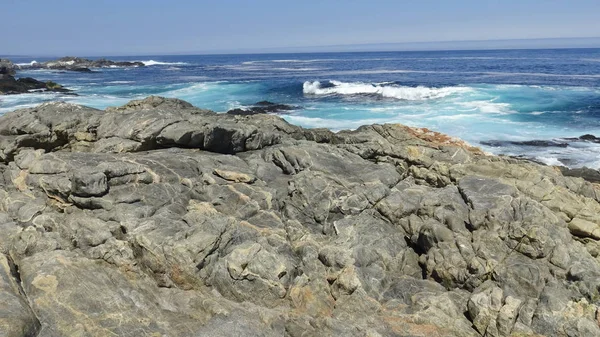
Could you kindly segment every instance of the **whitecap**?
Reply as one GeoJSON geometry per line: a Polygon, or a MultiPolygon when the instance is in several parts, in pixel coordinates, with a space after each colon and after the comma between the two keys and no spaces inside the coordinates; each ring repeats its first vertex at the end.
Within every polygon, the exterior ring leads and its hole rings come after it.
{"type": "Polygon", "coordinates": [[[540,156],[536,156],[535,159],[547,165],[556,166],[564,166],[564,165],[558,158],[554,157],[540,156]]]}
{"type": "Polygon", "coordinates": [[[149,60],[145,61],[138,61],[144,63],[145,66],[162,65],[185,65],[188,63],[182,62],[165,62],[152,60],[149,60]]]}
{"type": "Polygon", "coordinates": [[[287,71],[318,71],[323,70],[325,69],[319,68],[313,68],[309,67],[301,68],[290,68],[283,67],[279,68],[265,68],[265,70],[287,71]]]}
{"type": "Polygon", "coordinates": [[[38,62],[34,60],[28,63],[16,63],[17,66],[33,66],[38,63],[38,62]]]}
{"type": "Polygon", "coordinates": [[[394,98],[404,100],[416,101],[441,98],[460,93],[472,92],[472,88],[455,86],[453,87],[431,88],[422,86],[414,87],[391,85],[376,85],[367,83],[357,82],[349,83],[337,81],[330,81],[331,87],[323,87],[319,81],[312,82],[308,81],[303,83],[303,93],[309,95],[355,95],[366,94],[377,95],[387,98],[394,98]]]}
{"type": "Polygon", "coordinates": [[[484,101],[478,100],[480,101],[457,102],[458,105],[464,107],[468,109],[467,111],[478,111],[484,113],[491,113],[504,114],[513,113],[516,111],[511,110],[511,105],[508,103],[498,103],[491,101],[484,101]]]}

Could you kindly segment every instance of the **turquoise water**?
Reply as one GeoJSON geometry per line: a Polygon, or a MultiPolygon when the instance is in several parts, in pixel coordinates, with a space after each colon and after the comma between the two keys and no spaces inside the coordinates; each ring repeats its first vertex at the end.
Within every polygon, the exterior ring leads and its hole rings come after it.
{"type": "MultiPolygon", "coordinates": [[[[41,70],[21,71],[18,75],[56,81],[74,90],[79,96],[74,97],[55,94],[35,94],[8,96],[0,98],[0,113],[57,99],[102,108],[123,104],[133,99],[154,95],[181,98],[197,106],[222,112],[264,100],[300,106],[297,110],[283,116],[289,122],[307,127],[327,127],[335,130],[356,128],[363,124],[396,122],[412,126],[426,127],[463,139],[492,153],[526,156],[550,164],[600,168],[600,145],[592,142],[568,142],[567,147],[546,147],[521,145],[503,141],[551,140],[590,134],[600,135],[600,49],[563,49],[559,50],[527,50],[295,54],[109,57],[115,60],[140,60],[146,63],[148,67],[100,69],[93,73],[79,73],[41,70]]],[[[19,63],[46,60],[42,58],[29,57],[12,60],[19,63]]]]}

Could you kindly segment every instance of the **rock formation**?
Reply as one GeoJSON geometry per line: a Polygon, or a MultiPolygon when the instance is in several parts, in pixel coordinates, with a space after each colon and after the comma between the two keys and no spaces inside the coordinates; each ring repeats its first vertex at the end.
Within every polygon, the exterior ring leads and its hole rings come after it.
{"type": "Polygon", "coordinates": [[[0,95],[15,94],[45,91],[67,93],[71,91],[56,83],[51,81],[44,82],[28,77],[16,79],[14,76],[15,73],[14,68],[10,68],[9,66],[0,66],[0,95]]]}
{"type": "Polygon", "coordinates": [[[17,66],[9,60],[7,59],[0,59],[0,75],[5,74],[3,75],[8,75],[13,76],[16,74],[16,70],[17,66]]]}
{"type": "Polygon", "coordinates": [[[300,109],[300,107],[283,104],[275,103],[267,101],[256,102],[254,105],[248,107],[231,109],[232,110],[227,111],[227,114],[236,115],[250,115],[270,113],[285,113],[294,110],[300,109]]]}
{"type": "Polygon", "coordinates": [[[152,97],[105,111],[59,102],[11,112],[0,119],[0,336],[416,336],[600,336],[598,305],[600,269],[600,187],[576,177],[566,177],[556,168],[508,158],[489,156],[459,141],[431,131],[395,125],[373,125],[336,133],[321,129],[302,129],[272,115],[235,116],[202,110],[180,100],[152,97]]]}
{"type": "Polygon", "coordinates": [[[90,72],[92,68],[127,67],[141,67],[145,66],[143,62],[136,61],[132,62],[124,61],[113,61],[105,59],[100,59],[94,60],[76,57],[67,56],[59,59],[45,62],[35,63],[28,65],[20,66],[21,69],[48,69],[63,70],[85,72],[90,72]]]}

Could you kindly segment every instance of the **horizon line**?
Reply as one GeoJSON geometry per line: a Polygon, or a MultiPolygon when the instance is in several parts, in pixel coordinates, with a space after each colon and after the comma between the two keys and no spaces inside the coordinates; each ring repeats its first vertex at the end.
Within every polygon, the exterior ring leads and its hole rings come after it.
{"type": "MultiPolygon", "coordinates": [[[[158,53],[154,52],[136,53],[80,53],[84,57],[129,56],[183,56],[206,55],[232,55],[285,54],[330,53],[386,52],[455,51],[502,50],[519,50],[560,49],[593,49],[600,48],[600,36],[596,37],[573,37],[539,38],[500,39],[480,40],[455,40],[403,42],[362,43],[352,44],[321,45],[303,46],[272,47],[233,49],[221,49],[201,51],[189,51],[158,53]],[[595,43],[595,45],[547,46],[484,46],[468,48],[462,48],[458,46],[438,49],[432,45],[503,43],[522,43],[531,41],[544,42],[574,41],[595,43]],[[399,48],[403,45],[405,49],[385,49],[385,47],[392,48],[399,48]],[[347,48],[347,50],[334,50],[337,48],[347,48]],[[417,46],[431,46],[420,49],[417,46]],[[359,49],[372,47],[374,49],[359,49]]],[[[51,57],[72,55],[76,53],[59,54],[17,55],[1,54],[2,57],[51,57]]]]}

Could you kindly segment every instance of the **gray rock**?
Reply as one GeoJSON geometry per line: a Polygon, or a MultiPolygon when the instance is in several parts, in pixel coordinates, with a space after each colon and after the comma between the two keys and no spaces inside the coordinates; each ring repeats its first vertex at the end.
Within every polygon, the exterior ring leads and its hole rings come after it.
{"type": "Polygon", "coordinates": [[[7,59],[1,59],[0,57],[0,75],[4,75],[15,76],[16,72],[17,66],[9,60],[7,59]]]}
{"type": "Polygon", "coordinates": [[[46,69],[65,70],[83,72],[91,72],[90,68],[126,67],[141,67],[145,66],[143,62],[136,61],[132,62],[124,61],[113,61],[105,59],[98,59],[94,60],[76,57],[68,56],[55,60],[38,63],[33,63],[30,65],[20,66],[24,69],[31,68],[37,69],[41,68],[46,69]]]}
{"type": "Polygon", "coordinates": [[[519,160],[489,156],[468,145],[435,132],[396,125],[374,125],[337,133],[322,129],[308,130],[291,125],[274,115],[236,116],[199,109],[181,100],[151,97],[104,111],[60,102],[14,111],[0,117],[0,267],[0,299],[15,309],[0,311],[0,335],[17,336],[128,335],[209,336],[423,336],[598,335],[599,261],[600,189],[583,179],[563,176],[559,170],[519,160]]]}
{"type": "Polygon", "coordinates": [[[0,254],[0,304],[0,336],[12,337],[29,336],[33,336],[37,335],[40,329],[40,323],[31,309],[21,286],[18,273],[11,261],[4,254],[0,254]]]}

